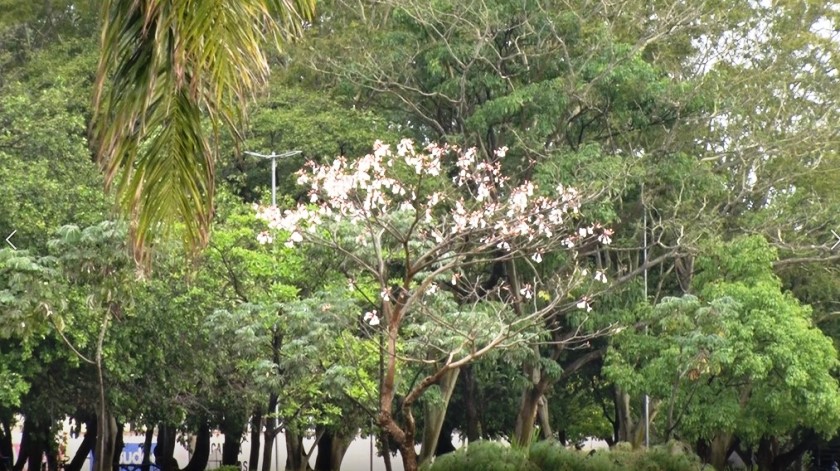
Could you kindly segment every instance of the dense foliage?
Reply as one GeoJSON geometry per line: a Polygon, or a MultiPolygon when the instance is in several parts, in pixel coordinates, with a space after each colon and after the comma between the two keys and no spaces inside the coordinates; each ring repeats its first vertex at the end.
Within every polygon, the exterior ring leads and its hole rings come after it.
{"type": "Polygon", "coordinates": [[[469,471],[476,470],[499,471],[535,471],[542,470],[565,471],[606,471],[617,470],[674,471],[694,471],[702,469],[702,464],[694,455],[687,453],[678,444],[672,443],[654,447],[645,452],[635,451],[625,448],[587,452],[567,449],[562,445],[552,441],[544,441],[534,444],[527,450],[508,447],[495,442],[479,441],[462,450],[443,456],[427,469],[431,471],[469,471]]]}
{"type": "Polygon", "coordinates": [[[251,455],[242,460],[239,439],[225,440],[221,464],[270,470],[274,439],[283,434],[289,470],[337,470],[355,437],[374,437],[382,460],[411,469],[699,469],[701,461],[722,470],[733,451],[758,470],[787,470],[833,443],[840,424],[837,301],[840,290],[840,156],[835,123],[840,122],[840,9],[832,2],[555,1],[331,0],[286,0],[146,1],[0,0],[0,237],[15,245],[0,247],[0,455],[11,456],[13,428],[22,426],[23,442],[15,465],[58,467],[57,427],[68,416],[88,430],[80,451],[65,468],[76,471],[94,448],[102,471],[118,453],[124,428],[146,431],[145,456],[172,471],[177,437],[191,436],[195,452],[184,471],[207,468],[211,429],[238,438],[250,432],[251,455]],[[270,206],[271,162],[247,154],[301,151],[276,162],[277,207],[270,206]],[[593,437],[614,447],[589,456],[565,449],[593,437]],[[472,445],[453,454],[455,435],[472,445]]]}

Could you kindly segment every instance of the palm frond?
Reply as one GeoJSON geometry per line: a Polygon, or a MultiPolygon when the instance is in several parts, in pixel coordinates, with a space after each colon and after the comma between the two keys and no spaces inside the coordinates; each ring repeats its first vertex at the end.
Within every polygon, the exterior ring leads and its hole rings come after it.
{"type": "Polygon", "coordinates": [[[279,44],[300,32],[304,21],[313,16],[315,0],[105,0],[101,48],[94,99],[93,142],[108,185],[115,187],[120,208],[130,219],[134,253],[141,258],[159,232],[180,221],[184,226],[186,243],[195,248],[206,242],[213,211],[215,147],[220,130],[225,128],[238,137],[245,106],[256,90],[266,82],[269,71],[265,48],[270,43],[279,44]]]}

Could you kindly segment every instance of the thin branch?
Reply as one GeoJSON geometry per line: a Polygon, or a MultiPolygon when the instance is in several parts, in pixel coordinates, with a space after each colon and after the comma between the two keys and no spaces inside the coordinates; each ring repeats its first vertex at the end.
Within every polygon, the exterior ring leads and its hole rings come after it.
{"type": "Polygon", "coordinates": [[[77,349],[74,346],[70,341],[64,334],[62,330],[57,325],[54,318],[51,316],[49,316],[52,324],[58,334],[68,347],[82,360],[87,363],[93,365],[98,364],[84,355],[77,349]]]}

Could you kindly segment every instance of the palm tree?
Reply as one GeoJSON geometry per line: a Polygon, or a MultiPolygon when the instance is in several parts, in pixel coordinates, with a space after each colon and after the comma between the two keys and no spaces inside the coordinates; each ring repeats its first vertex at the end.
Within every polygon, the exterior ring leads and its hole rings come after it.
{"type": "Polygon", "coordinates": [[[213,212],[214,166],[218,138],[222,132],[231,132],[238,140],[245,106],[254,93],[267,79],[269,71],[265,45],[272,42],[278,44],[300,33],[305,21],[312,19],[315,0],[104,0],[100,59],[97,74],[92,131],[93,145],[106,177],[107,185],[115,188],[119,208],[129,217],[135,258],[141,260],[155,235],[176,221],[183,223],[186,242],[194,248],[205,243],[213,212]]]}
{"type": "MultiPolygon", "coordinates": [[[[103,19],[100,60],[97,72],[92,130],[93,143],[108,185],[115,187],[118,205],[129,218],[135,259],[142,260],[151,241],[159,230],[178,220],[184,225],[187,245],[197,247],[205,243],[213,211],[215,149],[220,133],[226,129],[238,138],[245,106],[252,95],[267,79],[269,71],[264,45],[272,41],[277,44],[300,32],[304,22],[314,14],[314,0],[103,0],[103,19]]],[[[104,396],[100,398],[95,466],[97,471],[110,470],[114,453],[113,438],[116,432],[116,423],[104,396]]]]}

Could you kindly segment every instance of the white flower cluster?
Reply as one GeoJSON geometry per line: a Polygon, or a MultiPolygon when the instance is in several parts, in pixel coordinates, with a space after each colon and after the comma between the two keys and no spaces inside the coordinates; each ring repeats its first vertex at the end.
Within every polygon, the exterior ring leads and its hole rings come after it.
{"type": "MultiPolygon", "coordinates": [[[[611,242],[612,230],[596,225],[575,229],[572,223],[579,211],[581,197],[574,188],[558,185],[552,197],[540,195],[537,186],[528,180],[514,187],[502,173],[501,162],[507,152],[506,148],[497,149],[490,159],[481,158],[474,148],[463,150],[455,146],[431,144],[419,152],[411,140],[404,139],[396,147],[396,153],[392,152],[390,146],[379,141],[374,144],[373,152],[357,160],[340,157],[325,165],[309,162],[298,174],[298,183],[308,188],[309,204],[281,212],[273,207],[258,208],[258,216],[267,221],[270,228],[288,232],[287,246],[301,243],[327,220],[345,221],[368,228],[378,226],[392,233],[396,229],[387,222],[389,215],[401,212],[417,211],[419,220],[411,226],[412,234],[402,234],[407,239],[424,237],[439,245],[454,245],[469,240],[491,250],[519,251],[530,256],[533,262],[540,263],[545,253],[556,247],[573,249],[588,240],[606,244],[611,242]],[[441,178],[443,161],[453,157],[456,173],[448,187],[441,178]],[[425,185],[428,180],[437,180],[437,184],[425,185]]],[[[362,230],[354,240],[361,246],[370,244],[371,230],[362,230]]],[[[270,243],[274,238],[266,232],[257,236],[260,243],[270,243]]],[[[598,272],[594,279],[606,282],[605,274],[598,272]]]]}

